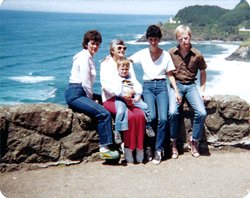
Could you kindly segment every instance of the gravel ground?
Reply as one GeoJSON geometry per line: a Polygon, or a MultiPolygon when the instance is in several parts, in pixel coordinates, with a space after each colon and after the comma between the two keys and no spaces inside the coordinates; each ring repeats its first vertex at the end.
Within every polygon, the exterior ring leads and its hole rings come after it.
{"type": "Polygon", "coordinates": [[[207,198],[250,198],[250,151],[241,150],[239,151],[213,151],[210,156],[202,156],[199,158],[194,158],[189,153],[185,153],[176,160],[170,159],[164,161],[159,165],[155,165],[151,162],[144,164],[130,164],[120,163],[116,165],[107,165],[102,161],[92,162],[69,166],[58,166],[33,170],[22,169],[17,171],[0,173],[0,190],[6,198],[60,198],[105,197],[164,197],[207,198]]]}

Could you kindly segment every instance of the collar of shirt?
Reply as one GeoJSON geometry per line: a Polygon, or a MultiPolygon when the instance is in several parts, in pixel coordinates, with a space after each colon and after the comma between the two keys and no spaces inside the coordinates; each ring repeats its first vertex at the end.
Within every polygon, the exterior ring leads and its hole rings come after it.
{"type": "MultiPolygon", "coordinates": [[[[180,56],[180,45],[178,45],[174,50],[174,54],[179,54],[180,56]]],[[[190,53],[195,54],[196,54],[196,52],[192,46],[191,44],[190,46],[190,50],[188,54],[190,53]]]]}

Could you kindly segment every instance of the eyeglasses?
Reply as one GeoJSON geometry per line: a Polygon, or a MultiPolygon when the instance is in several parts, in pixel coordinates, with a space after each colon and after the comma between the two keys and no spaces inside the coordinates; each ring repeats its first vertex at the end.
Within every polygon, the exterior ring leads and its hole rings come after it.
{"type": "Polygon", "coordinates": [[[123,49],[124,51],[128,48],[125,46],[118,46],[117,49],[119,50],[123,49]]]}

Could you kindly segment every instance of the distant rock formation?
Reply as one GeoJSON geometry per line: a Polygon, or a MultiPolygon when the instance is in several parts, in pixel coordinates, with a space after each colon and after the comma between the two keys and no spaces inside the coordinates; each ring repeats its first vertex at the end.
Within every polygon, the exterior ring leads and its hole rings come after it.
{"type": "Polygon", "coordinates": [[[225,59],[230,61],[234,60],[239,61],[243,61],[250,62],[250,47],[248,46],[240,46],[238,49],[225,59]]]}
{"type": "MultiPolygon", "coordinates": [[[[61,161],[73,161],[78,160],[82,161],[91,160],[98,160],[98,146],[99,140],[98,135],[95,130],[96,123],[87,116],[83,114],[76,113],[67,107],[54,104],[23,104],[11,106],[0,106],[0,151],[1,156],[0,171],[4,171],[9,166],[19,166],[24,163],[58,163],[61,161]]],[[[213,148],[229,146],[244,148],[249,148],[250,144],[250,137],[249,104],[245,101],[235,96],[214,96],[211,100],[206,103],[206,107],[208,114],[205,124],[204,131],[200,146],[201,152],[208,152],[209,148],[213,148]]],[[[184,106],[181,121],[182,122],[179,137],[179,141],[184,146],[191,134],[192,128],[193,111],[188,106],[184,106]]]]}

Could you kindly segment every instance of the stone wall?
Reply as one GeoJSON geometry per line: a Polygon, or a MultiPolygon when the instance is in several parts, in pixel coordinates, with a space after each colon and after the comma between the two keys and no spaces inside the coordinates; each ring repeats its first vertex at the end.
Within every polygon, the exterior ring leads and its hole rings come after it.
{"type": "MultiPolygon", "coordinates": [[[[61,106],[56,104],[23,104],[11,106],[0,106],[0,144],[1,164],[0,168],[9,164],[34,163],[39,163],[58,162],[64,160],[79,160],[96,159],[98,148],[98,136],[95,130],[96,123],[88,117],[83,114],[75,113],[65,106],[61,106]]],[[[203,136],[201,143],[201,148],[205,148],[231,146],[232,147],[239,147],[249,149],[250,140],[249,113],[249,104],[245,101],[235,96],[214,96],[206,103],[206,107],[208,114],[205,124],[203,136]]],[[[192,126],[193,110],[184,105],[180,128],[180,142],[185,143],[192,131],[192,126]]]]}

